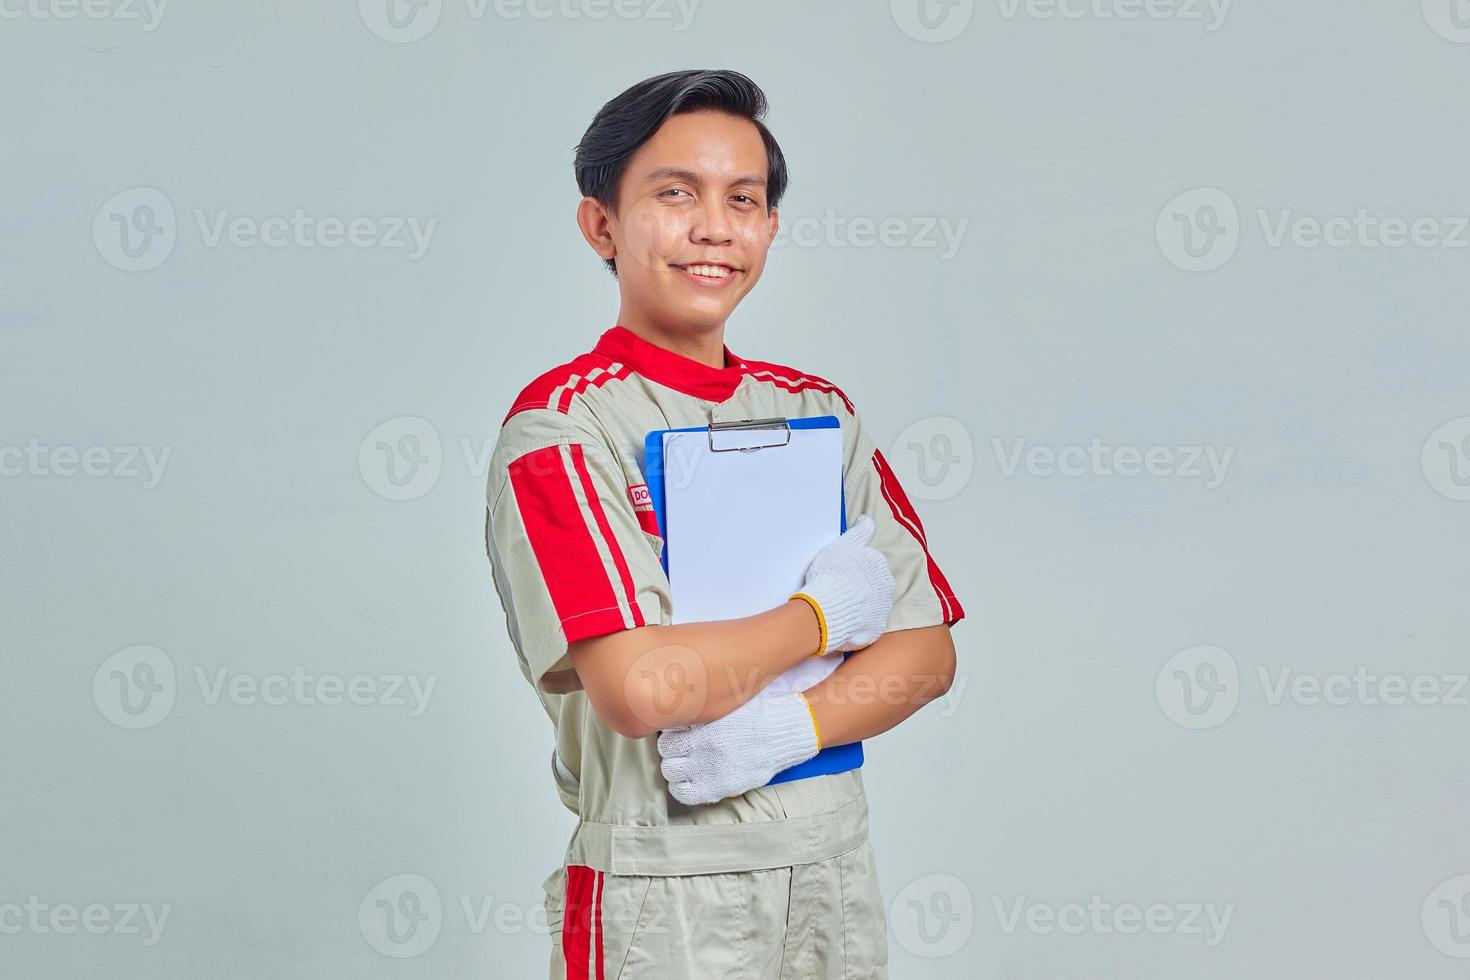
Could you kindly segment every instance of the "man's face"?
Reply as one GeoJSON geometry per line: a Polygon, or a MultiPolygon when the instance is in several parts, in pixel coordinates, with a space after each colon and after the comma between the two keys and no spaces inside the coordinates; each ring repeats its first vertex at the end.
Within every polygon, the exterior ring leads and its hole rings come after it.
{"type": "Polygon", "coordinates": [[[776,212],[767,213],[767,155],[760,134],[751,121],[709,110],[673,115],[630,159],[620,182],[618,215],[609,217],[622,301],[622,320],[652,324],[666,330],[717,328],[758,280],[777,227],[776,212]]]}

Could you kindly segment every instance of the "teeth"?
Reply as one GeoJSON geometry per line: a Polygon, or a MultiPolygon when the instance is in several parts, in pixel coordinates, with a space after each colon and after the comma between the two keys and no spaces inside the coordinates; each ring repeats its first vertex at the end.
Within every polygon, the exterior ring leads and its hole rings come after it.
{"type": "Polygon", "coordinates": [[[691,265],[685,267],[688,271],[696,275],[722,279],[727,277],[730,271],[722,266],[705,265],[691,265]]]}

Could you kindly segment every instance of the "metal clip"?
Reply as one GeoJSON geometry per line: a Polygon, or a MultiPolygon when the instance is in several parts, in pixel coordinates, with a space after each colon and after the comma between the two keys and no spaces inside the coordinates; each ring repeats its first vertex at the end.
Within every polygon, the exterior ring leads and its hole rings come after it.
{"type": "Polygon", "coordinates": [[[711,452],[748,451],[789,445],[791,434],[791,427],[789,421],[783,417],[761,419],[749,419],[721,422],[711,422],[708,426],[708,438],[711,452]],[[784,431],[784,437],[781,441],[748,446],[734,446],[723,448],[717,448],[714,443],[714,435],[716,431],[733,431],[755,430],[784,431]]]}

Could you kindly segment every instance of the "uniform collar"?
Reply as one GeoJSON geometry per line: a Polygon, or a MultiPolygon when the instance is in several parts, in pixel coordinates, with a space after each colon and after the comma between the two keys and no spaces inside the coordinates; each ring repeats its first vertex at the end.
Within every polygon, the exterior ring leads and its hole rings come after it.
{"type": "Polygon", "coordinates": [[[729,399],[749,369],[745,362],[722,344],[725,368],[715,368],[649,342],[622,325],[615,325],[603,333],[594,347],[594,351],[630,367],[637,373],[653,381],[696,398],[719,402],[729,399]]]}

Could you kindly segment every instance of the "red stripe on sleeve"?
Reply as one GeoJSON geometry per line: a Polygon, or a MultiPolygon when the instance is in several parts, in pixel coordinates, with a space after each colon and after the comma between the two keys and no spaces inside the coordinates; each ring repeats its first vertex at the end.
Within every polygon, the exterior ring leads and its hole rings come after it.
{"type": "Polygon", "coordinates": [[[567,865],[566,870],[566,883],[562,932],[563,950],[567,980],[589,980],[590,946],[590,932],[592,924],[592,891],[596,873],[591,867],[579,865],[567,865]]]}
{"type": "Polygon", "coordinates": [[[621,580],[625,598],[630,609],[634,627],[646,625],[636,600],[636,592],[628,565],[609,524],[586,465],[583,447],[573,443],[570,447],[573,463],[579,476],[586,499],[611,554],[621,580]]]}
{"type": "Polygon", "coordinates": [[[656,536],[660,535],[657,516],[656,512],[652,510],[637,511],[638,518],[641,528],[645,531],[656,536]]]}
{"type": "MultiPolygon", "coordinates": [[[[525,453],[509,465],[508,473],[517,506],[539,568],[569,643],[576,639],[612,632],[626,628],[616,592],[604,569],[603,561],[575,492],[559,444],[525,453]]],[[[605,518],[599,521],[610,549],[625,569],[619,549],[608,533],[605,518]]],[[[574,458],[580,461],[580,446],[573,445],[574,458]]],[[[595,495],[588,496],[600,517],[595,495]]]]}
{"type": "Polygon", "coordinates": [[[875,447],[872,460],[879,475],[882,491],[896,520],[910,531],[918,541],[925,553],[929,579],[940,601],[945,624],[953,625],[964,617],[964,611],[948,582],[929,552],[925,533],[918,514],[880,450],[875,447]]]}

